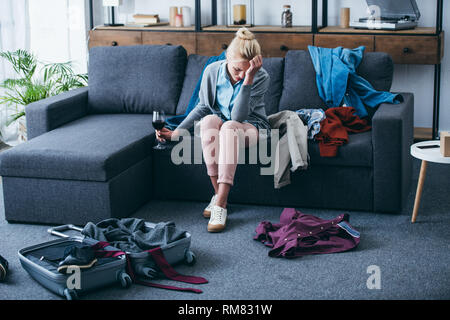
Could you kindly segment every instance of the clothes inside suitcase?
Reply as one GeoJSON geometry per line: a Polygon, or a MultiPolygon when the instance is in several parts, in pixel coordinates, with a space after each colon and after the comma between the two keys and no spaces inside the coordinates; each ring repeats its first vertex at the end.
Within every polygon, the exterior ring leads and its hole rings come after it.
{"type": "MultiPolygon", "coordinates": [[[[77,299],[79,293],[83,293],[116,283],[125,288],[129,287],[132,282],[130,277],[126,271],[126,261],[125,256],[98,258],[94,266],[88,269],[79,269],[79,279],[75,278],[77,275],[75,270],[67,270],[67,273],[63,273],[57,272],[59,261],[63,259],[65,250],[73,246],[93,245],[98,242],[92,239],[70,238],[64,238],[29,247],[19,251],[19,257],[22,267],[37,281],[45,287],[55,293],[69,300],[77,299]]],[[[112,251],[119,251],[115,248],[110,246],[104,249],[112,251]]]]}

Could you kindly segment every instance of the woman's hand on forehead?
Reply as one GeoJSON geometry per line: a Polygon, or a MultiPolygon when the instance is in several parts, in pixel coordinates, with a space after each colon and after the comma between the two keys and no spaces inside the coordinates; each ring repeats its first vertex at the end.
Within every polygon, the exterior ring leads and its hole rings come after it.
{"type": "Polygon", "coordinates": [[[256,74],[258,71],[262,66],[262,56],[260,55],[256,56],[253,59],[249,61],[250,65],[250,66],[246,72],[246,75],[245,77],[248,81],[250,85],[251,84],[253,83],[253,79],[256,74]]]}

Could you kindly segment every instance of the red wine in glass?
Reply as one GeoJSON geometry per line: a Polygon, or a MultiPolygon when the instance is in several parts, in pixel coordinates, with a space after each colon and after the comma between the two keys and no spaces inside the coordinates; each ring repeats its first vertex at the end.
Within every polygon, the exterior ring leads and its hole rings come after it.
{"type": "Polygon", "coordinates": [[[164,127],[165,123],[165,121],[163,120],[153,120],[152,124],[155,130],[160,130],[164,127]]]}
{"type": "MultiPolygon", "coordinates": [[[[161,130],[163,127],[164,129],[165,121],[165,115],[163,111],[153,111],[153,115],[152,124],[154,129],[157,130],[161,130]]],[[[158,139],[158,144],[152,148],[156,149],[161,150],[166,148],[158,139]]]]}

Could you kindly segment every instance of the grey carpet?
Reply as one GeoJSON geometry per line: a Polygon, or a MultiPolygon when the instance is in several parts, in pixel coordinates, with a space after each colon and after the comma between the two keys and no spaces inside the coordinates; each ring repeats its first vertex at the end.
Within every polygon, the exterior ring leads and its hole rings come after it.
{"type": "MultiPolygon", "coordinates": [[[[283,208],[231,204],[227,230],[220,234],[211,234],[206,231],[207,220],[201,216],[206,203],[153,201],[141,208],[134,216],[156,222],[171,220],[192,233],[192,249],[196,254],[199,262],[193,267],[182,265],[175,268],[182,273],[203,276],[209,280],[208,284],[194,286],[202,289],[204,293],[200,295],[189,293],[171,291],[134,285],[128,290],[112,287],[85,295],[83,299],[450,299],[450,202],[448,196],[450,189],[450,166],[436,164],[429,164],[418,221],[414,224],[410,223],[420,162],[414,159],[414,174],[407,206],[402,214],[384,214],[364,212],[350,212],[350,223],[361,232],[361,243],[355,250],[336,254],[308,256],[291,260],[271,258],[267,256],[268,248],[252,239],[252,233],[261,220],[277,221],[283,208]],[[369,276],[366,269],[371,265],[379,266],[381,271],[381,289],[368,289],[366,283],[369,276]]],[[[6,223],[2,209],[0,219],[0,254],[10,261],[11,271],[7,283],[0,283],[0,299],[61,299],[39,285],[21,268],[17,255],[18,249],[53,239],[46,232],[47,226],[6,223]]],[[[299,208],[302,212],[328,219],[336,216],[344,211],[299,208]]],[[[192,286],[161,279],[158,283],[192,286]]]]}

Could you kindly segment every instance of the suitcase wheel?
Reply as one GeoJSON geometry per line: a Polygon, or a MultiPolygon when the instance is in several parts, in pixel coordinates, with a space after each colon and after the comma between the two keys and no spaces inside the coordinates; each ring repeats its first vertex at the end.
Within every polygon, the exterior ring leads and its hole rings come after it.
{"type": "Polygon", "coordinates": [[[185,254],[185,263],[191,266],[195,264],[196,262],[196,257],[194,253],[192,252],[193,251],[187,250],[185,254]]]}
{"type": "Polygon", "coordinates": [[[67,300],[78,300],[78,295],[76,291],[71,289],[66,288],[64,291],[64,295],[67,300]]]}
{"type": "Polygon", "coordinates": [[[128,288],[130,287],[132,283],[132,279],[131,278],[126,272],[122,272],[119,277],[120,283],[123,289],[124,288],[128,288]]]}
{"type": "Polygon", "coordinates": [[[157,270],[150,267],[144,267],[143,270],[144,273],[148,278],[153,279],[157,277],[158,273],[158,271],[157,270]]]}

